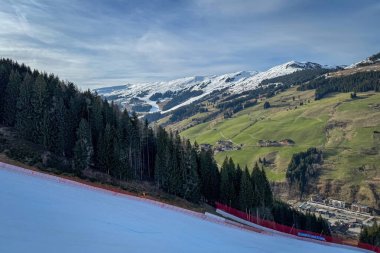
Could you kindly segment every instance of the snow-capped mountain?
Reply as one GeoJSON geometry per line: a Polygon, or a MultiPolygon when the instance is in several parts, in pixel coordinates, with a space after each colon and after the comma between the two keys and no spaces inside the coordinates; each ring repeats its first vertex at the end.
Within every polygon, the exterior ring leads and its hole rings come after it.
{"type": "Polygon", "coordinates": [[[376,64],[380,63],[380,53],[377,53],[361,61],[348,66],[344,69],[350,69],[360,67],[376,64]]]}
{"type": "Polygon", "coordinates": [[[233,93],[237,93],[257,88],[263,80],[277,77],[293,73],[300,70],[322,68],[328,68],[317,63],[307,62],[300,62],[293,61],[280,65],[276,66],[266,71],[261,72],[253,71],[243,71],[221,75],[207,76],[201,76],[187,77],[164,82],[140,83],[118,86],[101,88],[94,90],[100,95],[121,105],[138,112],[156,112],[160,111],[164,113],[171,111],[183,106],[191,103],[215,91],[225,89],[233,93]]]}

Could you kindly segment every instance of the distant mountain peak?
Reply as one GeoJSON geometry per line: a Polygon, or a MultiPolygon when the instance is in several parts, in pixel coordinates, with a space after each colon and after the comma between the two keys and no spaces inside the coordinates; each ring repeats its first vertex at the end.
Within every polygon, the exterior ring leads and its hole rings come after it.
{"type": "Polygon", "coordinates": [[[291,61],[287,63],[286,62],[286,67],[300,68],[303,69],[315,69],[323,67],[320,64],[311,62],[301,62],[295,61],[291,61]]]}
{"type": "Polygon", "coordinates": [[[346,67],[346,69],[350,69],[353,68],[366,66],[374,64],[376,64],[380,63],[380,52],[378,53],[368,57],[365,59],[361,61],[350,65],[346,67]]]}
{"type": "Polygon", "coordinates": [[[148,83],[139,83],[128,85],[96,89],[99,94],[107,98],[125,106],[129,109],[142,108],[147,112],[155,112],[160,111],[164,113],[178,108],[191,103],[217,90],[227,90],[232,93],[238,93],[243,91],[256,89],[263,80],[277,77],[293,73],[300,70],[322,68],[320,64],[311,62],[307,62],[289,61],[290,62],[275,66],[263,72],[251,71],[240,71],[218,75],[185,77],[176,79],[169,81],[154,82],[148,83]],[[171,101],[169,106],[162,103],[165,101],[171,101]]]}

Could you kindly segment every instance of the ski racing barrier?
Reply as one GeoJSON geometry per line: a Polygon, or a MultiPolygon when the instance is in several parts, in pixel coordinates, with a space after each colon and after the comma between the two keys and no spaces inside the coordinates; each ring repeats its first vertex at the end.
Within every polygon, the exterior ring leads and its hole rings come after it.
{"type": "MultiPolygon", "coordinates": [[[[353,247],[367,251],[372,251],[380,253],[380,248],[370,244],[360,242],[356,245],[349,244],[340,238],[325,235],[284,225],[277,223],[273,221],[263,219],[253,216],[241,211],[223,204],[216,202],[215,205],[217,212],[220,210],[223,212],[228,214],[227,217],[235,220],[249,226],[252,226],[258,229],[261,229],[267,232],[271,232],[275,234],[285,234],[295,236],[301,239],[313,240],[317,242],[326,243],[330,243],[335,244],[352,249],[353,247]]],[[[222,214],[224,213],[218,212],[222,214]]]]}

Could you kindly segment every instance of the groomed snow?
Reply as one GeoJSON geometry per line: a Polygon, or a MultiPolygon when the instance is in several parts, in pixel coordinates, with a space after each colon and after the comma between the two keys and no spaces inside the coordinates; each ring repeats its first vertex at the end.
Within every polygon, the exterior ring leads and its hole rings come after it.
{"type": "Polygon", "coordinates": [[[187,213],[180,212],[122,195],[114,195],[108,192],[86,188],[77,184],[65,182],[60,182],[56,177],[31,175],[21,169],[16,170],[8,168],[0,164],[0,252],[8,253],[23,252],[67,252],[90,253],[103,252],[109,253],[118,252],[225,252],[231,253],[240,252],[318,252],[329,253],[352,252],[352,250],[298,240],[252,232],[208,221],[187,213]]]}

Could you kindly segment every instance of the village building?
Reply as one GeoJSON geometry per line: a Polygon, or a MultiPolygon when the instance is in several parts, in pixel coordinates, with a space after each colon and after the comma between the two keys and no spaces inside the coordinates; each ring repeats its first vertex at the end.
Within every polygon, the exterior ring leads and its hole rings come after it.
{"type": "Polygon", "coordinates": [[[345,207],[345,202],[340,200],[329,199],[329,202],[328,200],[329,205],[335,207],[335,208],[339,208],[344,209],[345,207]]]}
{"type": "Polygon", "coordinates": [[[364,213],[369,213],[369,207],[364,205],[356,204],[358,203],[353,203],[351,206],[351,211],[355,212],[364,213]]]}

